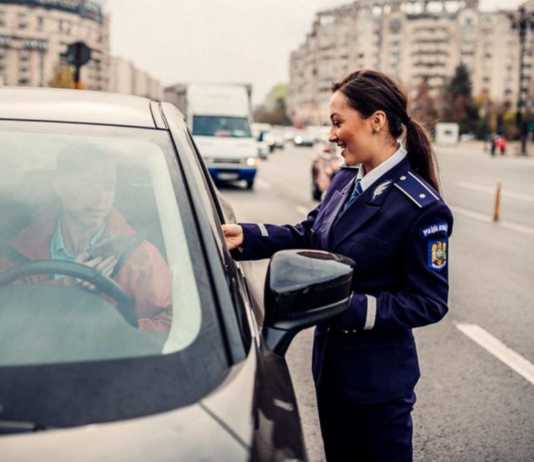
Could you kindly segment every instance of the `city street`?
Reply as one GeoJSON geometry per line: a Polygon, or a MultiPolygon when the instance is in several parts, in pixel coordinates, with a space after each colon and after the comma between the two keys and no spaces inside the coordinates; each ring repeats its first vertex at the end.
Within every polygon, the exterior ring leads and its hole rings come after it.
{"type": "MultiPolygon", "coordinates": [[[[491,158],[476,143],[457,147],[438,148],[438,154],[444,196],[454,212],[455,222],[450,255],[451,289],[448,315],[440,324],[416,330],[422,375],[416,390],[418,399],[414,413],[415,435],[415,461],[531,461],[534,453],[534,313],[532,297],[534,293],[534,160],[513,157],[491,158]],[[501,220],[497,225],[492,222],[496,186],[499,180],[502,184],[501,220]]],[[[254,192],[230,186],[220,190],[234,207],[239,222],[296,223],[316,204],[311,201],[310,174],[311,161],[316,151],[309,148],[290,148],[276,152],[261,165],[254,192]]],[[[311,461],[323,461],[320,434],[317,425],[310,369],[311,330],[300,335],[291,347],[289,359],[304,422],[306,442],[311,461]]]]}

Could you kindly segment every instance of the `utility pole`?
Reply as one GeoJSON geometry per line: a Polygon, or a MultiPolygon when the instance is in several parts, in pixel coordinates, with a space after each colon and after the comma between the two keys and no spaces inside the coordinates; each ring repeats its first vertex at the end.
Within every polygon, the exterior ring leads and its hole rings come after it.
{"type": "MultiPolygon", "coordinates": [[[[510,14],[509,18],[511,21],[513,29],[518,31],[519,41],[519,86],[516,119],[516,123],[520,134],[521,144],[521,155],[527,156],[527,145],[529,132],[527,115],[525,109],[525,97],[528,96],[529,86],[529,79],[526,79],[525,64],[525,59],[527,48],[527,35],[529,28],[532,34],[534,31],[534,13],[526,10],[525,6],[521,6],[516,15],[510,14]]],[[[532,45],[529,48],[530,56],[534,52],[532,45]]]]}

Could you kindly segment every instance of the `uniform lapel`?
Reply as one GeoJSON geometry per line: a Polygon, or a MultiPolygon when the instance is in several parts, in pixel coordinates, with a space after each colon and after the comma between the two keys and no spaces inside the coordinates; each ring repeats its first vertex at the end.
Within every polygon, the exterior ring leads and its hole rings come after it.
{"type": "MultiPolygon", "coordinates": [[[[405,159],[388,172],[387,172],[358,197],[355,202],[339,215],[331,228],[330,237],[331,248],[335,251],[337,246],[351,235],[357,231],[377,214],[380,210],[393,185],[394,181],[409,169],[409,162],[405,159]]],[[[354,183],[350,182],[351,186],[354,183]]]]}
{"type": "MultiPolygon", "coordinates": [[[[340,213],[342,208],[347,200],[355,180],[351,179],[340,191],[336,191],[333,196],[330,202],[332,205],[332,210],[325,219],[325,230],[322,241],[323,248],[328,248],[328,244],[330,241],[330,236],[332,232],[333,225],[337,222],[338,216],[340,213]]],[[[354,179],[356,176],[355,172],[354,179]]]]}

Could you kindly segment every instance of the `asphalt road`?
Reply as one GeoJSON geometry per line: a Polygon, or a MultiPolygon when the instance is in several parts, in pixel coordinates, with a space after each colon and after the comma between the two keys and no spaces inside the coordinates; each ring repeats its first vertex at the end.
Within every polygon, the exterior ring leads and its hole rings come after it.
{"type": "MultiPolygon", "coordinates": [[[[534,159],[489,158],[476,143],[453,148],[437,148],[444,197],[454,211],[455,223],[450,256],[451,290],[448,316],[439,324],[416,330],[416,335],[423,376],[416,389],[418,400],[414,413],[415,435],[415,461],[534,462],[534,159]],[[492,222],[497,182],[502,184],[501,218],[499,223],[492,222]]],[[[262,163],[255,191],[246,191],[236,187],[222,187],[221,191],[234,207],[238,220],[243,222],[296,223],[316,204],[310,200],[310,164],[314,154],[313,149],[289,147],[272,155],[270,159],[262,163]]],[[[317,420],[310,368],[311,329],[299,335],[291,347],[288,358],[302,414],[307,448],[312,462],[324,460],[317,420]]]]}

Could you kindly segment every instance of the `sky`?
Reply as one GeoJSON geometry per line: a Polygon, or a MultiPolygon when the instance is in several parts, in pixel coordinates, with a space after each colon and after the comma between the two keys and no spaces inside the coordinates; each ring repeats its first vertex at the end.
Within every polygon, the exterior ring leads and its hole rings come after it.
{"type": "MultiPolygon", "coordinates": [[[[272,86],[279,82],[288,82],[289,53],[302,43],[310,29],[316,11],[351,2],[346,0],[103,0],[107,10],[111,15],[111,50],[113,54],[126,58],[161,81],[164,86],[179,82],[251,82],[254,87],[254,103],[261,103],[272,86]]],[[[522,0],[480,0],[481,9],[512,8],[517,6],[522,0]]]]}

